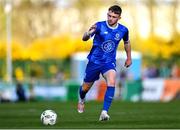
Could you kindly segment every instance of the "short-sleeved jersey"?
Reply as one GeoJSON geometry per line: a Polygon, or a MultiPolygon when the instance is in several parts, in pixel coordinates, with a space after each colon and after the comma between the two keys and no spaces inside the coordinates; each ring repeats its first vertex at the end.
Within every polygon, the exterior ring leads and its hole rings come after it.
{"type": "Polygon", "coordinates": [[[129,41],[129,33],[127,28],[121,24],[118,23],[116,27],[114,28],[110,27],[107,22],[107,21],[96,22],[96,30],[91,36],[91,37],[94,36],[93,43],[93,45],[89,54],[87,58],[88,58],[90,62],[92,62],[96,64],[105,64],[110,62],[114,62],[115,64],[116,58],[116,52],[120,41],[122,38],[125,42],[129,41]]]}

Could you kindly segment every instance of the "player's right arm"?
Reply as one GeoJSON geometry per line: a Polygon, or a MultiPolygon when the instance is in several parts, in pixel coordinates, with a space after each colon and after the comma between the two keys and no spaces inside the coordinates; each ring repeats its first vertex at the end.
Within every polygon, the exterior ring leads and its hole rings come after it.
{"type": "Polygon", "coordinates": [[[91,36],[96,30],[97,26],[96,25],[92,25],[88,31],[84,33],[83,37],[82,38],[83,41],[85,41],[89,40],[91,36]]]}

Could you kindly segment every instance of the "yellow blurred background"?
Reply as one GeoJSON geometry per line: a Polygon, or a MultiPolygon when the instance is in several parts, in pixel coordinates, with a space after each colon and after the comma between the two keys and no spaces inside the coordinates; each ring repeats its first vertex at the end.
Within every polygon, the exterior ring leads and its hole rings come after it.
{"type": "MultiPolygon", "coordinates": [[[[21,80],[31,77],[34,69],[42,78],[48,78],[60,71],[65,71],[65,77],[70,78],[68,69],[69,59],[75,52],[90,50],[93,41],[89,41],[86,43],[82,42],[81,38],[84,32],[93,24],[97,21],[106,20],[106,14],[110,5],[117,4],[121,6],[123,11],[122,14],[122,18],[119,22],[128,27],[130,31],[130,37],[133,50],[141,52],[143,56],[143,67],[153,64],[160,68],[162,64],[167,67],[180,66],[180,1],[178,0],[0,0],[0,67],[1,65],[0,78],[4,80],[7,78],[6,68],[7,68],[6,62],[7,54],[7,40],[8,36],[7,18],[10,17],[9,30],[12,46],[11,46],[13,70],[12,69],[13,78],[17,78],[21,80]],[[45,76],[46,70],[42,69],[42,65],[48,67],[48,77],[45,76]],[[8,8],[7,4],[9,4],[11,8],[9,12],[7,12],[8,8]]],[[[119,50],[123,50],[123,44],[120,43],[119,50]]],[[[36,75],[38,78],[38,74],[34,74],[36,75]]]]}

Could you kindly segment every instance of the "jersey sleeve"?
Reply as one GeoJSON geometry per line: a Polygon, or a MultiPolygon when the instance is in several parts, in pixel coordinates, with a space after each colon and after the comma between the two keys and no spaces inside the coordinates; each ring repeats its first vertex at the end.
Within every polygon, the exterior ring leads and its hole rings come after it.
{"type": "Polygon", "coordinates": [[[123,40],[126,44],[129,40],[129,32],[127,28],[126,27],[125,33],[123,39],[123,40]]]}

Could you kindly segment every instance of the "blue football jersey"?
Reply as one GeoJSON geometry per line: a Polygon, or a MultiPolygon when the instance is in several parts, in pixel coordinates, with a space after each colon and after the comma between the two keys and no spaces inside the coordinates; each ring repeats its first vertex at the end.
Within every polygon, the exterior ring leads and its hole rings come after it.
{"type": "Polygon", "coordinates": [[[118,46],[119,43],[122,38],[125,42],[128,41],[129,41],[129,33],[127,28],[121,24],[118,23],[116,27],[113,28],[108,25],[107,21],[100,21],[102,22],[97,22],[96,25],[97,26],[96,30],[92,35],[91,33],[91,37],[94,36],[92,49],[91,50],[87,58],[90,60],[88,61],[98,64],[105,64],[110,62],[114,62],[115,64],[116,58],[116,53],[118,46]]]}

